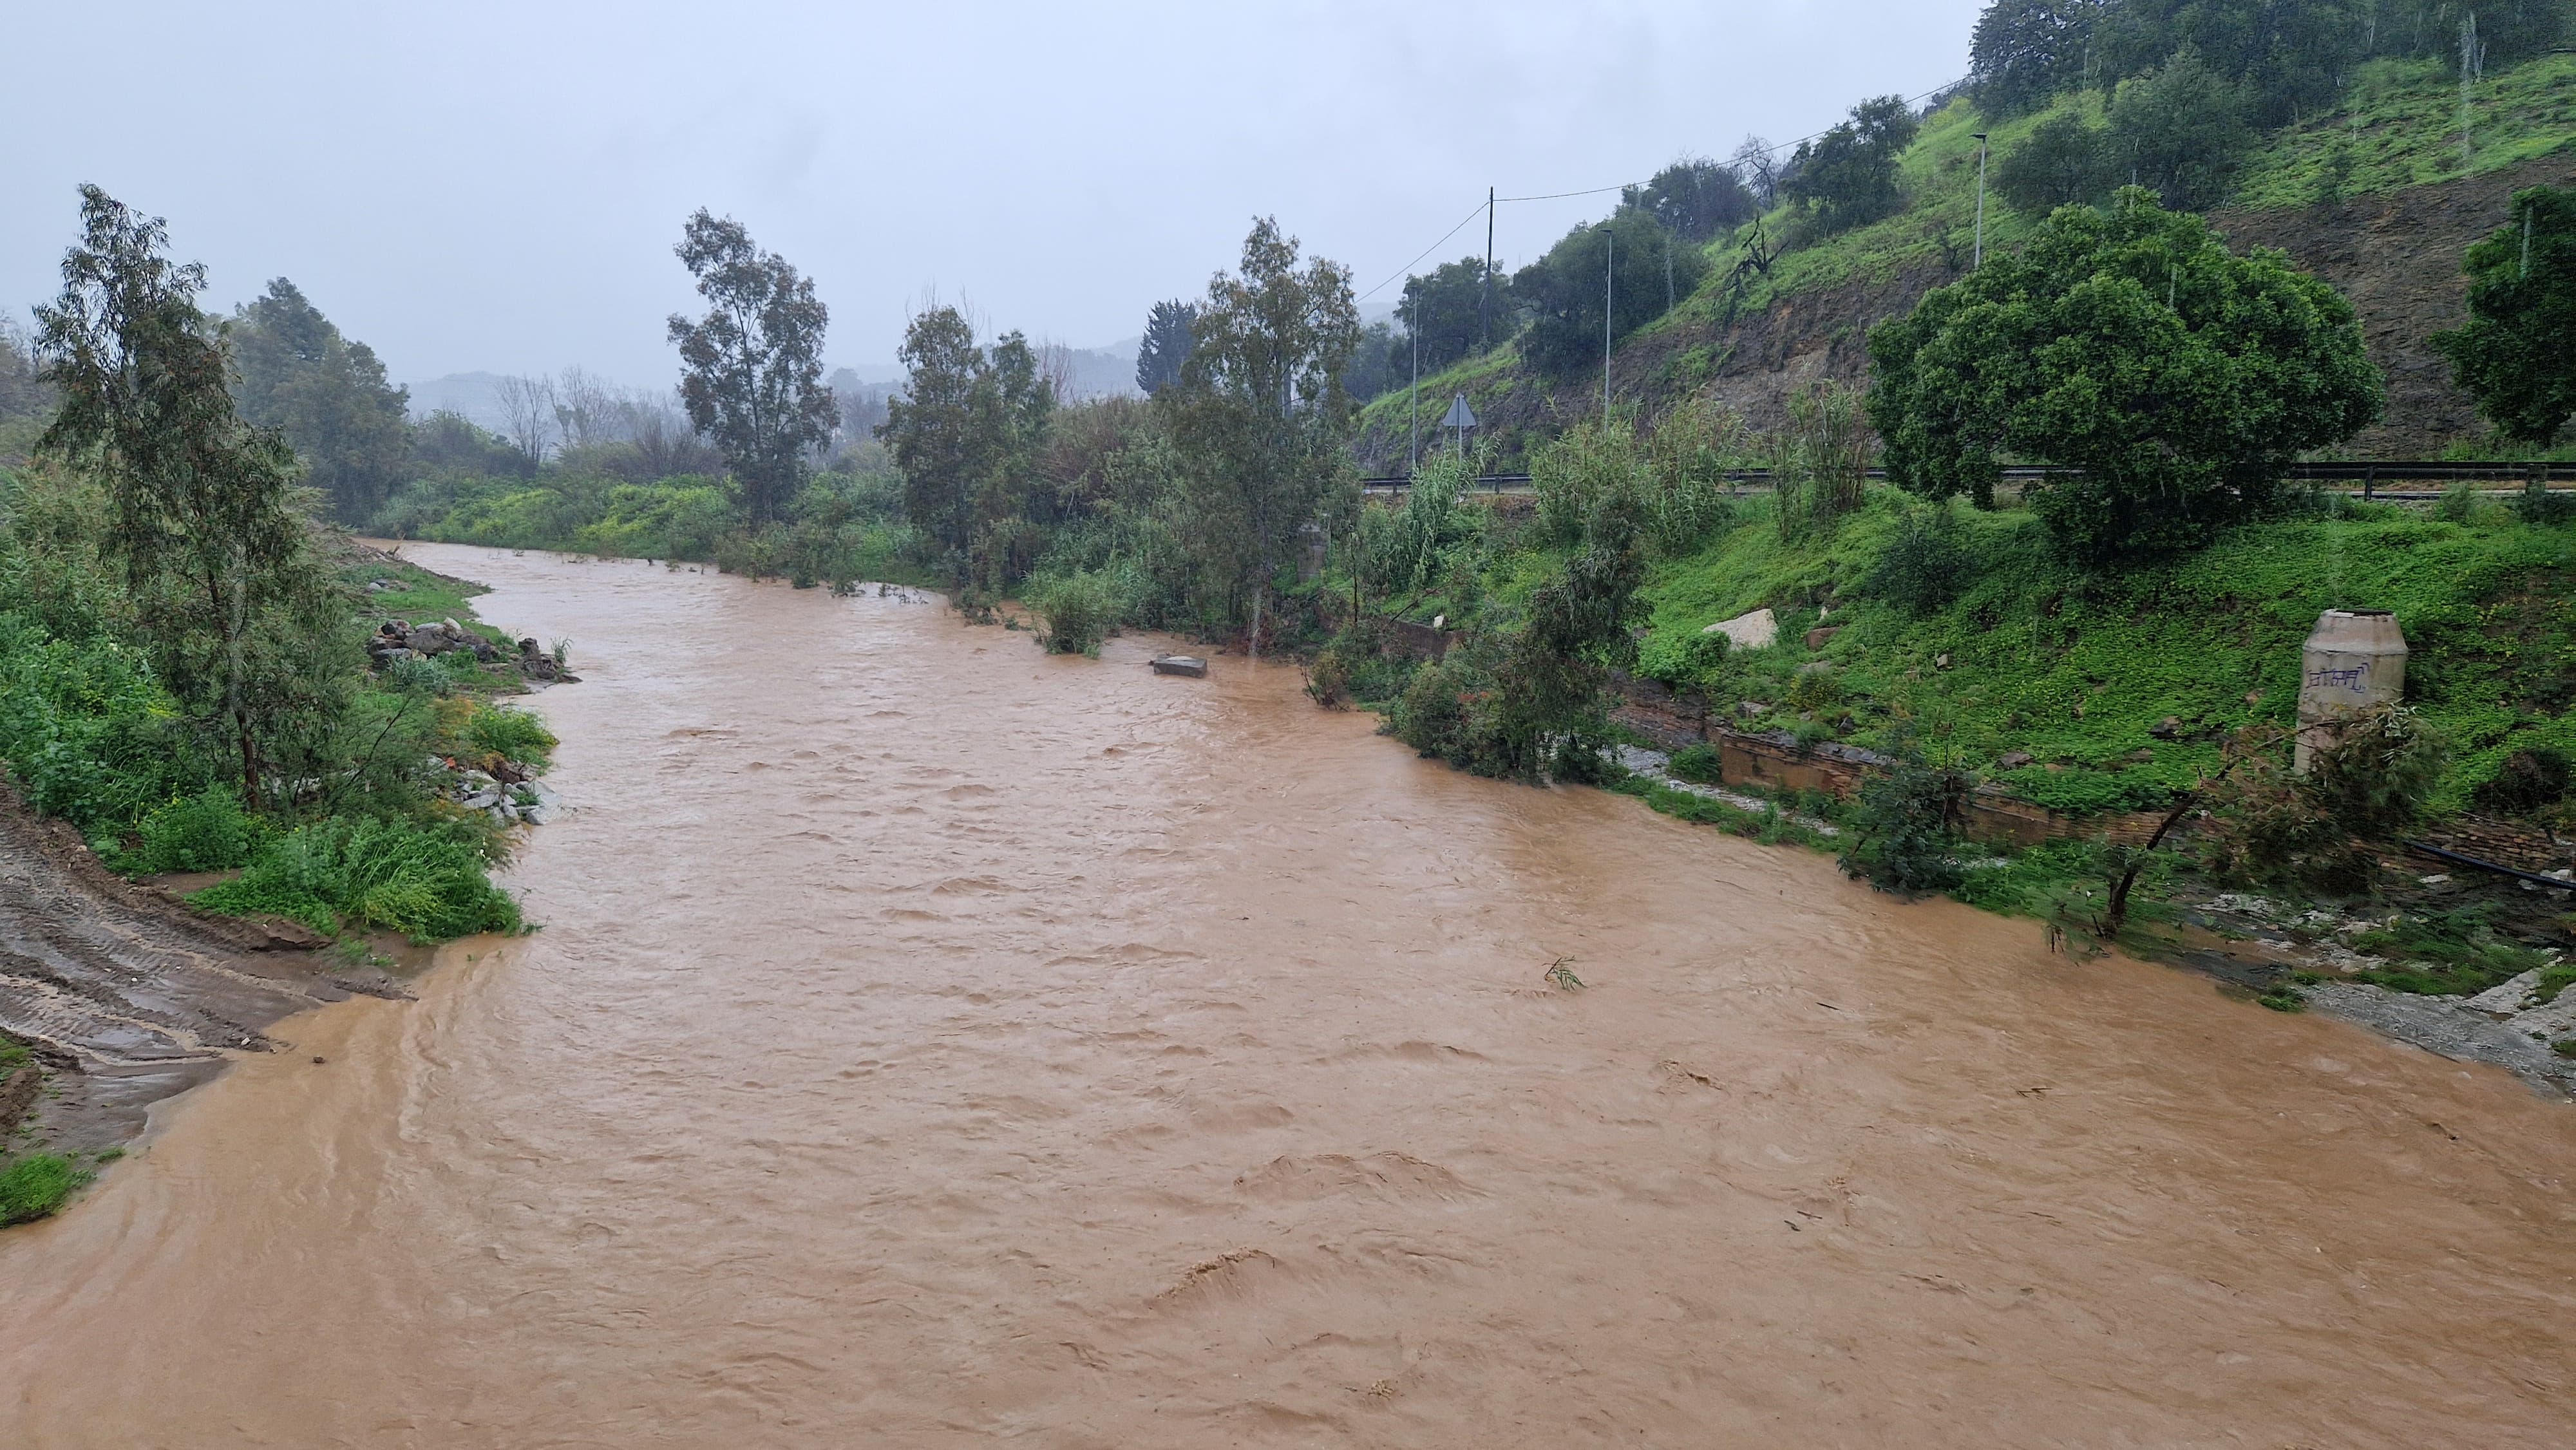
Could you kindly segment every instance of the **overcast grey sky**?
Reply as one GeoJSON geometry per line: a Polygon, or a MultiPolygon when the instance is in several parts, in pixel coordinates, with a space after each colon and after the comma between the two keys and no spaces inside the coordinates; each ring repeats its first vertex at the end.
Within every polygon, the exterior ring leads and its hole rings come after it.
{"type": "MultiPolygon", "coordinates": [[[[1521,0],[1203,4],[910,3],[452,3],[396,7],[351,0],[130,0],[112,5],[12,0],[0,21],[13,139],[0,153],[0,296],[16,314],[54,292],[82,180],[169,220],[176,251],[210,265],[213,300],[228,306],[284,274],[406,382],[464,370],[545,371],[576,363],[635,384],[672,375],[662,318],[695,301],[670,248],[693,207],[731,214],[814,278],[832,311],[835,363],[890,362],[907,312],[930,296],[968,300],[987,325],[1088,347],[1133,334],[1155,298],[1197,294],[1261,212],[1374,287],[1479,204],[1489,183],[1510,197],[1637,179],[1681,153],[1727,154],[1749,130],[1783,141],[1821,129],[1864,95],[1923,92],[1961,75],[1978,0],[1521,0]]],[[[1502,207],[1498,257],[1523,262],[1611,196],[1502,207]]],[[[1462,231],[1423,265],[1479,249],[1481,224],[1462,231]]]]}

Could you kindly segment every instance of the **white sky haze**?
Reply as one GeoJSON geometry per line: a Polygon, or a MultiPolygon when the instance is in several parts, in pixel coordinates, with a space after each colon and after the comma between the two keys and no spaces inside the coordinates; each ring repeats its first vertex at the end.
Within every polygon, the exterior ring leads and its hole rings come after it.
{"type": "MultiPolygon", "coordinates": [[[[228,307],[284,274],[406,382],[461,371],[536,372],[578,364],[631,384],[663,383],[676,371],[662,319],[696,300],[670,247],[694,207],[730,214],[812,276],[832,310],[835,363],[889,363],[907,312],[932,296],[969,301],[984,324],[1087,347],[1134,334],[1154,299],[1200,293],[1259,213],[1354,269],[1360,288],[1381,283],[1499,186],[1508,197],[1636,180],[1683,153],[1726,154],[1751,130],[1780,142],[1821,129],[1866,95],[1924,92],[1961,76],[1978,0],[1703,0],[1176,4],[487,3],[400,7],[273,0],[79,5],[18,0],[0,9],[15,137],[0,158],[0,299],[16,314],[53,293],[83,180],[169,221],[176,252],[210,265],[213,301],[228,307]]],[[[1519,264],[1614,196],[1503,207],[1497,259],[1519,264]]],[[[1481,218],[1422,265],[1480,250],[1481,218]]]]}

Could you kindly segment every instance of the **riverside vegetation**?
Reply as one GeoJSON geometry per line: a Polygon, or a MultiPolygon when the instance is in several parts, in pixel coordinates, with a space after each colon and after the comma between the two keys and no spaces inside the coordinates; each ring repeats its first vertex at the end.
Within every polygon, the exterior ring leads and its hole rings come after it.
{"type": "MultiPolygon", "coordinates": [[[[246,423],[233,395],[251,369],[235,359],[256,344],[196,308],[202,273],[170,260],[162,227],[93,188],[84,193],[81,240],[66,257],[64,294],[39,314],[39,338],[0,337],[0,523],[0,760],[25,806],[75,826],[104,865],[127,876],[220,873],[188,900],[210,913],[282,916],[363,953],[365,932],[388,931],[422,942],[524,927],[518,904],[489,879],[512,840],[488,815],[454,804],[446,787],[458,762],[541,769],[554,742],[536,718],[503,702],[516,674],[483,666],[471,648],[369,668],[371,617],[469,615],[461,589],[357,547],[309,517],[296,479],[306,467],[279,431],[246,423]]],[[[52,1154],[23,1153],[0,1167],[0,1223],[48,1213],[83,1180],[76,1166],[52,1154]]],[[[0,1044],[0,1080],[26,1059],[15,1044],[0,1044]]]]}

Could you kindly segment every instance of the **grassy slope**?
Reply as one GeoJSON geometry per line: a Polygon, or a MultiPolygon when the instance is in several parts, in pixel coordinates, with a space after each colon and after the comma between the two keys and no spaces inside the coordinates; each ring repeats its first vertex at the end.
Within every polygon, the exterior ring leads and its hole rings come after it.
{"type": "MultiPolygon", "coordinates": [[[[2379,62],[2364,69],[2343,109],[2274,134],[2242,178],[2234,205],[2253,208],[2306,207],[2317,200],[2328,159],[2340,151],[2351,157],[2345,195],[2384,192],[2489,172],[2576,148],[2576,56],[2547,56],[2486,78],[2473,99],[2472,151],[2460,148],[2457,83],[2434,62],[2379,62]]],[[[1960,98],[1929,119],[1901,163],[1909,205],[1895,217],[1785,253],[1739,297],[1725,280],[1749,231],[1710,244],[1710,276],[1674,312],[1620,341],[1622,351],[1677,329],[1716,331],[1730,313],[1744,316],[1851,282],[1888,281],[1907,271],[1943,267],[1954,253],[1963,266],[1975,229],[1977,132],[1985,124],[1971,102],[1960,98]]],[[[1465,392],[1481,413],[1494,413],[1499,400],[1548,386],[1525,372],[1509,346],[1422,380],[1425,419],[1436,418],[1454,393],[1465,392]]],[[[1405,437],[1407,398],[1401,390],[1373,401],[1360,416],[1362,432],[1397,439],[1405,437]]],[[[1989,249],[2018,247],[2034,222],[1989,196],[1985,238],[1989,249]]],[[[2045,112],[1992,125],[1993,155],[2009,154],[2040,123],[2045,112]]],[[[1693,387],[1726,359],[1701,351],[1688,367],[1665,370],[1662,387],[1693,387]]],[[[2099,94],[2082,93],[2058,103],[2099,117],[2099,94]]],[[[1790,212],[1783,207],[1760,224],[1775,239],[1789,229],[1790,212]]]]}
{"type": "Polygon", "coordinates": [[[2056,774],[2034,766],[2011,779],[2028,794],[2065,806],[2139,804],[2216,762],[2219,736],[2244,722],[2289,722],[2295,709],[2301,642],[2327,607],[2393,608],[2411,644],[2410,694],[2462,747],[2443,801],[2454,805],[2513,748],[2541,741],[2576,750],[2576,721],[2553,714],[2576,692],[2576,614],[2567,604],[2567,583],[2576,576],[2576,529],[2525,527],[2491,504],[2473,527],[2436,522],[2384,506],[2354,518],[2287,521],[2243,528],[2187,560],[2091,582],[2066,575],[2048,560],[2036,521],[2024,513],[1961,514],[1981,562],[1981,577],[1954,606],[1923,620],[1863,595],[1862,584],[1906,503],[1884,489],[1830,538],[1783,545],[1762,501],[1699,555],[1663,565],[1649,589],[1655,634],[1670,641],[1757,606],[1780,611],[1783,644],[1741,659],[1737,698],[1778,701],[1798,666],[1818,657],[1835,665],[1852,715],[1845,736],[1874,744],[1907,718],[1948,735],[1980,769],[2015,749],[2072,769],[2056,774]],[[1822,605],[1843,631],[1812,656],[1800,641],[1822,605]],[[2169,714],[2182,718],[2182,739],[2158,742],[2147,731],[2169,714]]]}
{"type": "Polygon", "coordinates": [[[2341,110],[2280,132],[2241,180],[2235,204],[2249,209],[2305,206],[2319,199],[2329,158],[2342,151],[2353,167],[2341,190],[2348,195],[2385,192],[2490,172],[2576,147],[2576,56],[2542,57],[2488,77],[2473,93],[2469,149],[2461,147],[2458,82],[2431,61],[2384,61],[2365,68],[2341,110]]]}

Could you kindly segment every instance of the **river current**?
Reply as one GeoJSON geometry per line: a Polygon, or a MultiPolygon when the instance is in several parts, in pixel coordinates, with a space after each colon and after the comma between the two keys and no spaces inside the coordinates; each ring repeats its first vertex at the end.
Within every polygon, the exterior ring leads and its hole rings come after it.
{"type": "Polygon", "coordinates": [[[157,1109],[153,1133],[62,1219],[0,1234],[0,1442],[13,1446],[1473,1446],[2553,1446],[2576,1444],[2576,1116],[2497,1071],[2451,1064],[2330,1020],[2270,1014],[2169,968],[2051,955],[2037,926],[1857,887],[1821,857],[1746,843],[1600,792],[1507,786],[1458,775],[1305,700],[1294,667],[1221,657],[1205,681],[1154,676],[1144,638],[1065,660],[915,595],[847,598],[659,566],[411,545],[408,558],[495,586],[484,616],[572,648],[583,681],[534,700],[564,740],[553,779],[572,811],[536,834],[510,873],[541,932],[449,946],[408,1003],[353,999],[278,1024],[286,1044],[157,1109]]]}

